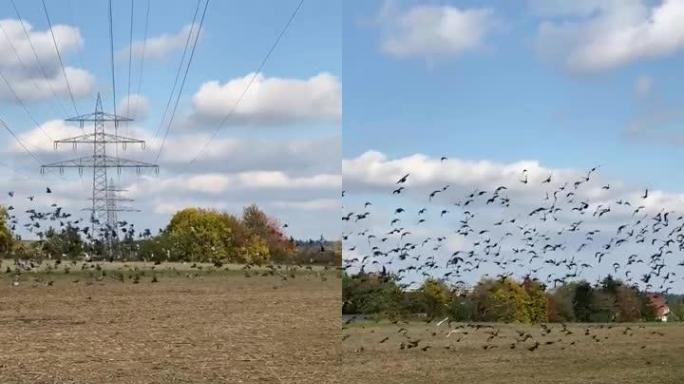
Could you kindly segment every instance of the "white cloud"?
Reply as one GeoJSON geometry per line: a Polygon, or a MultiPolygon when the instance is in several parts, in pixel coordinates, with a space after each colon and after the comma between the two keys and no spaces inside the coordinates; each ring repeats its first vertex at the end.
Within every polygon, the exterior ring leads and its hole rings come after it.
{"type": "Polygon", "coordinates": [[[680,23],[684,15],[684,0],[664,0],[655,4],[645,0],[628,0],[626,1],[607,1],[600,4],[590,1],[580,8],[569,8],[564,12],[558,11],[562,15],[572,14],[573,18],[564,18],[560,20],[545,20],[540,25],[537,38],[537,46],[542,55],[571,71],[581,73],[602,71],[626,65],[642,59],[651,59],[669,56],[684,48],[684,23],[680,23]]]}
{"type": "MultiPolygon", "coordinates": [[[[510,163],[499,163],[488,161],[473,161],[458,159],[449,159],[444,161],[421,154],[416,154],[396,159],[391,159],[381,152],[369,151],[355,158],[343,160],[342,169],[345,191],[352,193],[391,193],[397,186],[396,181],[405,174],[410,173],[406,186],[408,195],[413,196],[422,201],[427,199],[427,194],[448,184],[450,188],[448,194],[462,198],[476,190],[492,191],[499,186],[504,185],[508,188],[506,193],[531,204],[538,204],[547,191],[566,183],[571,189],[574,181],[583,179],[587,175],[587,170],[565,169],[556,169],[542,166],[538,161],[521,161],[510,163]],[[523,169],[527,170],[528,184],[521,183],[523,169]],[[551,174],[553,183],[547,184],[541,182],[551,174]]],[[[642,186],[631,186],[617,180],[609,180],[595,173],[590,181],[575,192],[577,201],[582,198],[594,201],[629,200],[638,200],[643,191],[642,186]],[[601,188],[607,184],[611,185],[609,191],[601,188]]],[[[674,194],[661,191],[650,191],[651,198],[642,202],[649,209],[670,209],[675,210],[684,203],[684,194],[674,194]]]]}
{"type": "MultiPolygon", "coordinates": [[[[327,137],[308,139],[293,139],[285,141],[276,141],[263,138],[240,139],[234,138],[214,138],[194,163],[189,162],[197,156],[202,146],[210,139],[209,134],[182,134],[170,136],[166,144],[160,160],[169,169],[182,172],[195,170],[227,172],[236,172],[257,169],[274,169],[300,173],[318,172],[333,173],[339,173],[341,164],[341,136],[337,135],[327,137]]],[[[148,141],[148,149],[153,152],[157,150],[160,142],[148,141]]]]}
{"type": "Polygon", "coordinates": [[[480,8],[476,9],[461,9],[450,6],[418,5],[406,10],[399,10],[386,5],[379,20],[384,28],[382,47],[384,52],[397,57],[424,57],[429,58],[458,56],[467,51],[479,48],[484,45],[485,40],[498,24],[491,9],[480,8]]]}
{"type": "Polygon", "coordinates": [[[576,0],[572,1],[562,0],[529,0],[530,7],[534,14],[546,17],[572,16],[581,17],[586,17],[598,11],[614,5],[617,3],[628,4],[631,0],[576,0]]]}
{"type": "Polygon", "coordinates": [[[336,77],[328,73],[321,73],[306,79],[268,78],[261,74],[250,73],[243,77],[234,79],[222,84],[217,81],[205,82],[193,97],[193,105],[195,113],[199,118],[212,121],[220,120],[235,107],[232,117],[227,123],[265,124],[274,124],[307,121],[338,121],[341,116],[341,85],[336,77]],[[235,109],[236,104],[253,77],[254,79],[249,89],[235,109]]]}
{"type": "MultiPolygon", "coordinates": [[[[81,135],[84,133],[80,128],[67,124],[62,120],[52,120],[44,123],[37,127],[19,135],[20,140],[29,147],[32,151],[39,152],[55,152],[53,141],[49,138],[56,140],[81,135]]],[[[21,153],[25,150],[15,141],[12,141],[10,150],[16,153],[21,153]]]]}
{"type": "Polygon", "coordinates": [[[156,214],[172,215],[181,210],[188,208],[200,208],[222,210],[226,208],[227,205],[216,202],[211,202],[195,200],[169,201],[167,200],[158,200],[153,203],[154,208],[153,209],[156,214]]]}
{"type": "MultiPolygon", "coordinates": [[[[23,100],[32,101],[47,99],[53,97],[53,93],[61,97],[68,97],[68,85],[64,78],[49,30],[37,31],[28,23],[23,22],[31,40],[26,38],[20,21],[10,19],[0,20],[0,53],[0,70],[7,79],[17,96],[23,100]],[[35,56],[32,49],[31,45],[35,48],[35,56]]],[[[52,29],[63,59],[67,60],[69,53],[79,50],[83,47],[83,41],[78,28],[64,25],[54,25],[52,29]]],[[[65,65],[65,71],[74,97],[83,97],[91,94],[94,83],[94,76],[85,70],[65,65]]],[[[14,96],[3,80],[0,84],[0,98],[6,100],[14,100],[14,96]]]]}
{"type": "Polygon", "coordinates": [[[163,178],[146,177],[130,187],[129,196],[138,196],[163,192],[168,194],[199,193],[218,195],[231,191],[250,190],[258,190],[262,192],[266,190],[284,190],[321,189],[325,190],[340,189],[342,184],[341,175],[325,174],[297,177],[291,176],[281,171],[246,171],[232,174],[202,174],[178,176],[163,178]]]}
{"type": "Polygon", "coordinates": [[[125,97],[119,101],[117,106],[118,114],[131,118],[137,121],[144,121],[148,117],[149,113],[149,101],[145,96],[136,94],[132,94],[127,97],[125,97]]]}
{"type": "MultiPolygon", "coordinates": [[[[193,25],[186,25],[181,30],[174,34],[163,34],[159,36],[151,37],[143,41],[135,41],[132,45],[131,56],[137,60],[144,56],[147,59],[162,59],[174,51],[182,49],[188,40],[188,36],[191,32],[190,42],[194,41],[199,26],[197,24],[193,25]]],[[[128,58],[129,54],[129,46],[117,52],[118,58],[128,58]]],[[[202,35],[200,32],[200,39],[202,35]]]]}
{"type": "Polygon", "coordinates": [[[268,204],[275,208],[283,209],[287,209],[309,211],[332,210],[339,211],[340,207],[340,201],[337,199],[314,199],[316,200],[300,201],[275,201],[268,204]]]}
{"type": "MultiPolygon", "coordinates": [[[[341,137],[337,135],[308,139],[275,140],[264,138],[241,139],[233,138],[215,138],[195,163],[190,163],[210,137],[208,133],[190,134],[169,135],[159,161],[163,164],[162,170],[178,173],[215,172],[224,173],[228,172],[233,173],[259,169],[279,170],[298,175],[325,173],[339,173],[341,164],[341,137]]],[[[60,145],[56,152],[50,139],[62,139],[92,132],[92,126],[88,126],[84,130],[60,120],[52,120],[21,133],[19,137],[33,152],[37,153],[47,162],[62,160],[69,157],[80,156],[93,150],[89,145],[79,145],[77,154],[73,153],[71,145],[60,145]]],[[[160,140],[154,140],[151,133],[132,123],[126,130],[125,136],[134,137],[146,141],[146,147],[143,151],[138,145],[130,145],[119,155],[135,160],[152,161],[160,146],[160,140]]],[[[9,140],[4,147],[0,149],[0,158],[4,150],[15,160],[32,161],[15,140],[9,140]]],[[[113,127],[107,126],[108,132],[113,134],[113,127]]]]}

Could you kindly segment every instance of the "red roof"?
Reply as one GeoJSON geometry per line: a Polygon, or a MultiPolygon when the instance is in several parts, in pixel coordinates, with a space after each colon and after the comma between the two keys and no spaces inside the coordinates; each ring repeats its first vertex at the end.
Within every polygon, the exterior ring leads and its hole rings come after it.
{"type": "Polygon", "coordinates": [[[651,294],[648,296],[651,301],[651,303],[656,309],[656,314],[659,318],[666,315],[669,314],[670,310],[667,304],[665,297],[661,295],[657,294],[651,294]]]}

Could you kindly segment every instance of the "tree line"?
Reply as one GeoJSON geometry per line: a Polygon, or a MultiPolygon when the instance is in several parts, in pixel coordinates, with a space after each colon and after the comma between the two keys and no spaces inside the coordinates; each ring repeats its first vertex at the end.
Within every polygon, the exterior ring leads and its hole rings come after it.
{"type": "MultiPolygon", "coordinates": [[[[219,265],[226,263],[257,264],[280,263],[338,265],[341,261],[341,243],[323,240],[299,241],[287,236],[283,230],[283,226],[254,204],[244,208],[240,217],[213,209],[187,208],[175,213],[166,227],[153,234],[149,229],[138,232],[131,226],[122,225],[113,252],[114,258],[121,260],[139,260],[159,262],[170,261],[207,262],[219,265]]],[[[105,255],[104,242],[99,239],[89,242],[84,241],[80,228],[65,224],[61,229],[49,228],[36,241],[24,241],[7,227],[7,213],[0,207],[0,256],[17,259],[80,259],[84,257],[96,258],[105,255]]]]}
{"type": "MultiPolygon", "coordinates": [[[[414,290],[403,290],[395,276],[376,273],[363,273],[354,275],[344,274],[343,279],[343,315],[364,315],[380,318],[403,319],[420,317],[432,319],[449,317],[452,321],[541,323],[546,322],[629,322],[657,320],[658,309],[649,294],[610,276],[603,279],[600,284],[593,285],[586,281],[568,282],[550,289],[535,279],[527,278],[520,281],[509,277],[496,279],[484,278],[469,289],[461,285],[450,285],[443,281],[434,279],[426,279],[419,288],[414,290]]],[[[670,319],[684,321],[684,297],[671,294],[668,298],[671,311],[670,319]]]]}

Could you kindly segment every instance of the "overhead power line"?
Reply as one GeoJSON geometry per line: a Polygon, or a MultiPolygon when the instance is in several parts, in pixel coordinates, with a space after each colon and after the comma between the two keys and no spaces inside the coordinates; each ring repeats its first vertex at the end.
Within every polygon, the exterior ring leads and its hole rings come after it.
{"type": "MultiPolygon", "coordinates": [[[[12,40],[2,24],[0,22],[0,29],[5,37],[5,39],[8,43],[22,69],[26,73],[30,73],[30,70],[22,58],[12,40]]],[[[35,77],[31,77],[31,80],[36,91],[42,92],[43,87],[39,85],[35,77]]]]}
{"type": "MultiPolygon", "coordinates": [[[[110,48],[110,55],[111,75],[114,113],[118,113],[116,106],[116,89],[115,76],[114,53],[114,45],[113,26],[112,5],[112,1],[110,0],[108,2],[108,14],[109,26],[110,48]]],[[[116,128],[118,124],[116,119],[114,122],[116,128]]]]}
{"type": "Polygon", "coordinates": [[[6,85],[12,94],[16,101],[22,108],[25,112],[29,118],[35,125],[35,126],[39,128],[44,135],[52,141],[53,139],[43,128],[34,117],[24,102],[19,96],[11,84],[0,70],[0,77],[6,85]]]}
{"type": "Polygon", "coordinates": [[[71,101],[75,112],[79,114],[73,94],[71,86],[68,78],[66,72],[65,68],[59,48],[53,30],[51,21],[48,10],[46,5],[45,0],[41,0],[43,7],[44,12],[47,20],[54,47],[58,57],[60,66],[65,80],[71,101]]]}
{"type": "Polygon", "coordinates": [[[4,129],[10,133],[11,135],[24,151],[28,154],[40,165],[42,165],[42,163],[40,159],[30,150],[28,148],[21,140],[11,128],[1,119],[0,120],[0,125],[2,125],[4,129]]]}
{"type": "MultiPolygon", "coordinates": [[[[126,111],[126,115],[130,115],[130,99],[131,79],[132,57],[133,28],[134,24],[134,0],[131,0],[130,17],[129,43],[129,53],[128,68],[127,95],[126,104],[127,102],[126,111]]],[[[128,121],[126,124],[128,130],[128,121]]]]}
{"type": "Polygon", "coordinates": [[[40,71],[42,76],[49,88],[53,96],[57,102],[64,114],[68,114],[67,113],[60,99],[51,83],[46,71],[42,64],[41,60],[39,58],[36,50],[21,14],[14,0],[10,0],[10,1],[18,20],[19,20],[23,31],[26,38],[33,54],[37,65],[40,71]]]}
{"type": "Polygon", "coordinates": [[[174,119],[180,98],[181,98],[185,83],[196,48],[205,18],[207,9],[208,8],[209,0],[206,0],[204,8],[197,31],[194,38],[193,45],[191,51],[183,77],[179,91],[173,108],[172,113],[170,118],[158,153],[154,162],[158,161],[165,144],[167,137],[174,119]]]}
{"type": "Polygon", "coordinates": [[[141,56],[140,61],[140,68],[138,78],[138,82],[136,90],[136,94],[140,94],[141,87],[144,68],[144,62],[146,51],[147,39],[149,23],[150,9],[150,0],[147,0],[147,4],[146,11],[144,31],[141,56]]]}
{"type": "Polygon", "coordinates": [[[304,1],[305,0],[300,0],[287,22],[284,26],[257,68],[254,72],[246,86],[234,104],[228,112],[221,120],[216,127],[210,137],[201,148],[197,155],[189,161],[190,164],[195,162],[199,158],[209,145],[216,137],[225,124],[232,116],[258,75],[262,70],[273,52],[292,23],[299,11],[304,1]]]}
{"type": "Polygon", "coordinates": [[[155,131],[153,137],[154,141],[160,133],[166,119],[171,102],[175,93],[176,88],[185,59],[190,40],[193,32],[198,12],[201,5],[201,0],[198,0],[191,24],[191,27],[188,33],[182,55],[176,73],[169,97],[166,104],[161,120],[155,131]]]}

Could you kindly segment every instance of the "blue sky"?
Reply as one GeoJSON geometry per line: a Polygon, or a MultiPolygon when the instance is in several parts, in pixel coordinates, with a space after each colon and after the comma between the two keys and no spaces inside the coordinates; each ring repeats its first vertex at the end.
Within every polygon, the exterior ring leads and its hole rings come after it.
{"type": "MultiPolygon", "coordinates": [[[[239,213],[244,205],[255,202],[290,226],[290,233],[297,237],[339,237],[338,204],[340,174],[341,42],[341,4],[337,1],[306,1],[240,105],[209,149],[215,152],[190,165],[187,160],[199,152],[220,119],[229,110],[296,7],[299,1],[211,1],[167,144],[160,160],[160,177],[123,175],[115,181],[129,189],[143,213],[130,215],[128,219],[153,228],[165,226],[172,210],[195,205],[239,213]],[[325,218],[314,224],[309,220],[312,215],[325,218]]],[[[68,32],[56,33],[66,67],[81,70],[80,76],[69,76],[80,113],[92,111],[97,91],[102,94],[105,111],[113,110],[110,64],[108,1],[46,0],[53,27],[68,25],[68,32]]],[[[20,95],[32,115],[53,138],[72,134],[61,120],[74,114],[50,40],[43,40],[49,28],[40,1],[15,1],[24,20],[32,26],[33,42],[59,97],[33,95],[35,81],[43,81],[9,0],[2,0],[0,20],[19,50],[25,66],[20,66],[5,37],[0,33],[5,61],[0,60],[0,68],[20,95]]],[[[183,49],[197,2],[151,0],[147,41],[157,40],[159,51],[153,56],[149,43],[147,47],[140,91],[142,111],[132,128],[136,135],[151,141],[148,152],[129,151],[125,156],[151,162],[160,140],[151,140],[162,118],[183,49]]],[[[16,171],[9,188],[28,192],[44,184],[57,184],[56,194],[36,204],[57,202],[75,210],[87,204],[88,178],[50,174],[40,179],[35,164],[18,148],[8,133],[0,133],[4,160],[16,171]]],[[[0,84],[0,115],[47,163],[76,156],[68,150],[56,152],[4,85],[0,84]]],[[[113,1],[117,108],[121,111],[127,94],[130,1],[113,1]]],[[[147,0],[134,0],[133,42],[143,41],[147,0]]],[[[132,62],[131,94],[136,91],[141,62],[138,56],[132,62]]],[[[0,175],[8,177],[14,173],[5,168],[0,175]]],[[[133,106],[131,114],[139,114],[133,106]]]]}
{"type": "MultiPolygon", "coordinates": [[[[207,79],[227,80],[254,71],[298,2],[296,1],[272,2],[268,1],[238,2],[212,1],[206,17],[206,29],[193,61],[191,72],[186,84],[186,99],[207,79]]],[[[322,1],[307,3],[269,61],[266,69],[268,76],[295,77],[308,77],[323,70],[336,74],[341,73],[340,48],[341,36],[339,3],[322,1]]],[[[69,54],[65,59],[68,64],[84,67],[96,76],[98,88],[111,110],[111,84],[108,12],[107,1],[88,1],[70,0],[61,2],[46,0],[53,25],[64,24],[78,26],[85,41],[82,51],[69,54]]],[[[178,50],[164,60],[146,59],[141,90],[151,99],[151,108],[160,116],[169,94],[181,52],[178,50]]],[[[169,1],[151,0],[148,37],[177,32],[192,21],[196,1],[169,1]]],[[[130,1],[115,1],[113,6],[115,51],[127,48],[129,40],[130,1]]],[[[22,16],[37,29],[46,30],[47,25],[40,1],[16,1],[22,16]]],[[[146,0],[134,0],[134,41],[143,38],[146,0]]],[[[128,56],[116,60],[117,95],[121,97],[127,91],[128,56]]],[[[0,10],[0,18],[16,18],[8,0],[2,0],[5,4],[0,10]]],[[[85,98],[77,103],[80,109],[92,108],[95,100],[85,98]]],[[[140,62],[133,61],[133,80],[140,62]]],[[[20,109],[16,114],[18,118],[24,117],[20,109]]]]}
{"type": "MultiPolygon", "coordinates": [[[[356,156],[370,149],[380,150],[394,157],[419,152],[437,156],[444,154],[471,159],[490,159],[507,162],[533,158],[553,167],[588,168],[597,164],[604,164],[604,172],[619,178],[654,187],[681,190],[684,176],[677,172],[684,158],[680,145],[673,145],[661,140],[653,142],[647,137],[636,139],[624,135],[629,126],[649,109],[674,109],[683,102],[681,69],[684,64],[684,50],[678,50],[662,57],[635,61],[626,65],[597,73],[571,73],[545,61],[535,49],[534,41],[544,17],[535,16],[529,6],[502,7],[502,2],[480,1],[446,1],[426,3],[462,8],[490,8],[501,24],[488,37],[480,49],[464,52],[456,57],[442,57],[431,63],[423,57],[398,58],[381,51],[383,29],[378,20],[383,2],[348,1],[344,6],[344,147],[344,157],[356,156]],[[636,96],[635,85],[641,77],[648,77],[652,83],[651,94],[644,98],[636,96]]],[[[684,118],[651,127],[679,134],[684,118]]],[[[417,3],[398,3],[405,9],[417,3]]]]}

